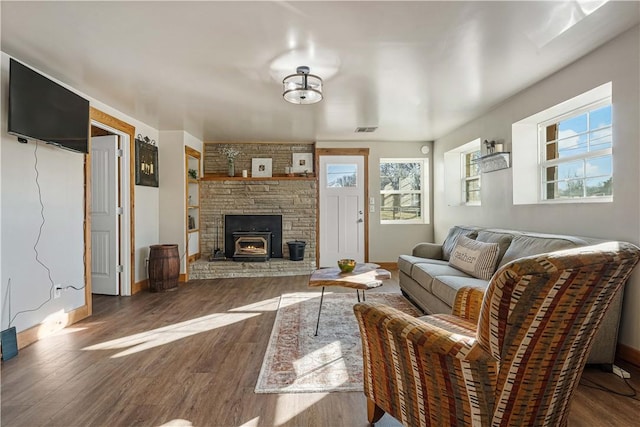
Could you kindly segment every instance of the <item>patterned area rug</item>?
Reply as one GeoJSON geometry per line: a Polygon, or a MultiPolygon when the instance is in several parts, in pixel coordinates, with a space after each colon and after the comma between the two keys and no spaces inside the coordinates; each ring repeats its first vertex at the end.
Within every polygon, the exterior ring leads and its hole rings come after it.
{"type": "MultiPolygon", "coordinates": [[[[313,392],[363,391],[363,373],[360,335],[356,319],[353,313],[353,306],[357,301],[355,292],[343,293],[331,293],[325,291],[318,336],[314,336],[320,300],[320,293],[295,293],[282,295],[276,318],[255,391],[257,393],[290,393],[313,392]]],[[[414,316],[419,316],[420,312],[400,294],[368,292],[366,296],[367,301],[378,302],[397,308],[414,316]]]]}

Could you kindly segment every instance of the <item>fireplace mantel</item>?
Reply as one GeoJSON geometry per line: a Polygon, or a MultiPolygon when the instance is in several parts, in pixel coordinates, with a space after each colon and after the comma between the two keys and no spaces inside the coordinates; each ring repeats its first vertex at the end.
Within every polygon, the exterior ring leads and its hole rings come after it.
{"type": "Polygon", "coordinates": [[[205,175],[199,179],[202,181],[255,181],[294,180],[311,181],[315,181],[316,179],[315,175],[301,176],[275,175],[271,177],[254,177],[230,176],[222,174],[203,174],[205,175]]]}

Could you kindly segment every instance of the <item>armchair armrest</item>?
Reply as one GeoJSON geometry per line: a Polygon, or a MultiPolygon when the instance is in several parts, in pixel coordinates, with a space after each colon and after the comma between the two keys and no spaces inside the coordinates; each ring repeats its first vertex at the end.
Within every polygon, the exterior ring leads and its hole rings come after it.
{"type": "Polygon", "coordinates": [[[417,257],[424,258],[442,260],[443,257],[442,246],[441,244],[429,243],[420,243],[413,247],[412,255],[417,257]]]}
{"type": "Polygon", "coordinates": [[[457,291],[451,315],[459,317],[473,323],[477,324],[479,319],[480,311],[485,292],[481,289],[472,287],[464,287],[457,291]]]}
{"type": "Polygon", "coordinates": [[[433,424],[448,424],[453,419],[470,419],[472,413],[483,421],[482,425],[489,425],[488,413],[496,379],[497,363],[493,358],[475,343],[475,338],[453,333],[390,307],[375,303],[358,303],[353,308],[360,328],[363,351],[365,396],[378,408],[394,416],[405,425],[427,425],[428,421],[433,424]]]}

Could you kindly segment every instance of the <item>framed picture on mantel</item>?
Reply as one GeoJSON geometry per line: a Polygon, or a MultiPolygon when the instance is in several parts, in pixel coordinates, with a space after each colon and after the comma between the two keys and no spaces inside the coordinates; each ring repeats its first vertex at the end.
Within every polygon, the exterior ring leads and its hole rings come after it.
{"type": "Polygon", "coordinates": [[[142,139],[135,138],[135,184],[144,186],[159,187],[158,158],[158,147],[142,139]]]}
{"type": "Polygon", "coordinates": [[[313,153],[292,153],[292,172],[297,173],[308,173],[312,174],[314,169],[313,162],[313,153]]]}
{"type": "Polygon", "coordinates": [[[252,158],[252,177],[272,177],[272,158],[252,158]]]}

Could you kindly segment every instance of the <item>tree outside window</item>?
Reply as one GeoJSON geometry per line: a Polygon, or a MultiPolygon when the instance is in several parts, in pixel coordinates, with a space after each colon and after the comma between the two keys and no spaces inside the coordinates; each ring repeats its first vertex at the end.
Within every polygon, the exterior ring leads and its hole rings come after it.
{"type": "Polygon", "coordinates": [[[429,220],[425,216],[425,207],[426,203],[425,190],[426,163],[424,159],[380,159],[380,219],[382,224],[403,223],[425,223],[429,220]]]}
{"type": "Polygon", "coordinates": [[[607,101],[590,105],[560,119],[540,124],[540,138],[542,142],[543,160],[541,166],[543,200],[553,200],[607,197],[611,197],[613,193],[612,184],[612,134],[611,103],[607,101]]]}

